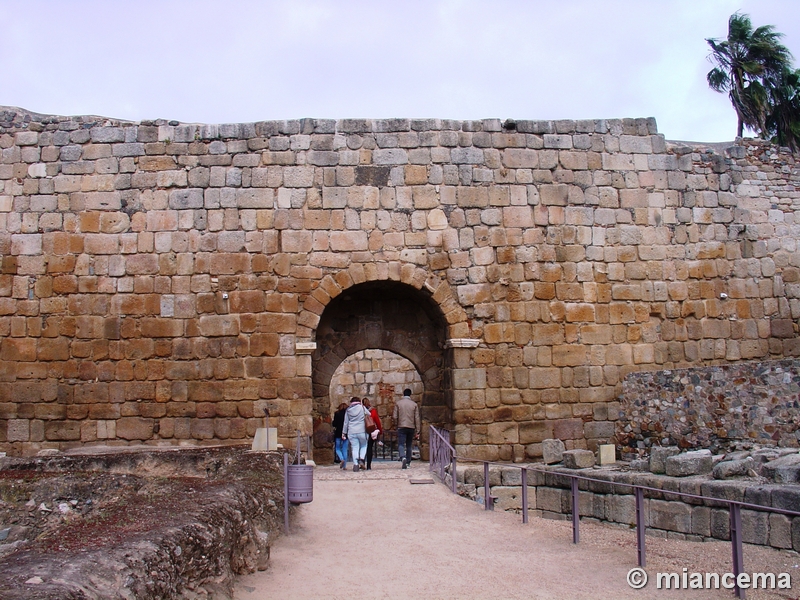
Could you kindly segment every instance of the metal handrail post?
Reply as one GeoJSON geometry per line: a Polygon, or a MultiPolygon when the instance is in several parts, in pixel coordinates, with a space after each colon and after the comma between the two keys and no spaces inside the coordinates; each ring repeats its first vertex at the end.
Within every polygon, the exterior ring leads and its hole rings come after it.
{"type": "Polygon", "coordinates": [[[645,541],[646,525],[644,511],[644,490],[639,487],[635,487],[636,513],[637,552],[638,556],[638,566],[642,568],[646,566],[645,541]]]}
{"type": "Polygon", "coordinates": [[[288,472],[289,456],[287,452],[284,452],[283,457],[284,491],[284,528],[287,535],[289,534],[289,511],[288,488],[288,472]]]}
{"type": "Polygon", "coordinates": [[[574,478],[571,478],[572,515],[573,531],[573,543],[578,545],[580,536],[579,529],[579,503],[578,480],[574,478]]]}
{"type": "Polygon", "coordinates": [[[431,436],[430,443],[431,455],[431,459],[429,462],[429,471],[433,473],[438,456],[438,440],[434,430],[431,436]]]}
{"type": "Polygon", "coordinates": [[[490,488],[489,477],[489,463],[484,461],[484,500],[485,510],[493,510],[490,488]]]}
{"type": "Polygon", "coordinates": [[[738,575],[744,571],[743,562],[742,529],[741,512],[741,508],[738,504],[729,503],[730,529],[730,533],[732,548],[733,571],[737,581],[735,592],[736,597],[744,599],[746,596],[745,589],[738,585],[738,575]]]}
{"type": "Polygon", "coordinates": [[[457,494],[457,460],[454,452],[451,458],[451,477],[452,493],[457,494]]]}
{"type": "Polygon", "coordinates": [[[528,500],[527,477],[527,468],[523,467],[521,469],[522,500],[522,516],[523,524],[528,524],[528,500]]]}

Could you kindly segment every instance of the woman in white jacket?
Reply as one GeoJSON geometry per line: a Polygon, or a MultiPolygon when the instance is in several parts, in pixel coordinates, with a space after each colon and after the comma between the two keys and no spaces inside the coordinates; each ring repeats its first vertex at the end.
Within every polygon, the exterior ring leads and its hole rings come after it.
{"type": "Polygon", "coordinates": [[[353,396],[345,414],[344,424],[342,438],[349,440],[352,451],[352,455],[354,463],[353,471],[358,472],[360,468],[364,468],[367,448],[367,436],[365,426],[365,419],[366,409],[361,403],[359,398],[353,396]]]}

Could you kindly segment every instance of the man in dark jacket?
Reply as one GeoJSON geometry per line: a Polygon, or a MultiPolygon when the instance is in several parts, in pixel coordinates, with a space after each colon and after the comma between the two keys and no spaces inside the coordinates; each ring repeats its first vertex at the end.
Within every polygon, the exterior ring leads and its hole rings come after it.
{"type": "Polygon", "coordinates": [[[393,413],[393,420],[397,428],[398,446],[399,455],[402,461],[402,469],[406,469],[410,463],[412,458],[412,450],[413,440],[418,439],[421,429],[421,420],[418,404],[411,399],[411,389],[405,389],[402,396],[395,405],[393,413]]]}

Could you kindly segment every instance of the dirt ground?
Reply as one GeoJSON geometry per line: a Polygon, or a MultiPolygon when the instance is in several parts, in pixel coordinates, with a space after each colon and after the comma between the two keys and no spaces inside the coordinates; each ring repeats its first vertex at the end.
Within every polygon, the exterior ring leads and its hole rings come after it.
{"type": "MultiPolygon", "coordinates": [[[[485,512],[479,504],[454,495],[443,485],[410,484],[409,479],[431,479],[426,463],[414,462],[411,469],[401,470],[397,463],[373,463],[373,471],[356,473],[333,466],[316,467],[313,502],[300,507],[290,535],[273,543],[269,570],[237,578],[235,600],[322,598],[406,598],[561,599],[734,598],[732,590],[656,590],[655,572],[718,572],[731,572],[731,546],[725,542],[701,543],[647,537],[647,568],[651,583],[636,591],[625,582],[628,571],[636,566],[636,542],[634,530],[583,522],[580,545],[572,545],[571,522],[533,518],[524,526],[518,513],[485,512]]],[[[789,572],[792,577],[793,591],[747,590],[747,598],[797,598],[800,587],[800,555],[756,546],[745,546],[745,572],[789,572]]]]}

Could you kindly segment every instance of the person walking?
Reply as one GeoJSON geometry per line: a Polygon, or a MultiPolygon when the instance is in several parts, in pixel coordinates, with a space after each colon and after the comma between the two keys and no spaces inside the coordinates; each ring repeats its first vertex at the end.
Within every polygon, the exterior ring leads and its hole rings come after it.
{"type": "Polygon", "coordinates": [[[411,399],[411,389],[405,389],[402,398],[396,402],[393,412],[393,420],[397,430],[398,445],[399,455],[402,462],[402,469],[406,469],[410,463],[412,458],[412,448],[413,440],[419,438],[419,434],[421,430],[421,422],[419,408],[416,402],[411,399]]]}
{"type": "Polygon", "coordinates": [[[352,449],[353,467],[353,472],[358,472],[360,468],[365,468],[365,459],[367,447],[367,436],[365,426],[365,416],[367,409],[362,405],[361,400],[357,397],[353,397],[345,413],[342,439],[349,440],[352,449]]]}
{"type": "Polygon", "coordinates": [[[340,463],[340,468],[345,470],[349,449],[349,442],[343,438],[343,433],[345,414],[348,405],[342,401],[334,415],[332,421],[332,425],[334,432],[335,462],[340,463]]]}
{"type": "Polygon", "coordinates": [[[382,431],[382,425],[376,408],[372,406],[367,398],[363,398],[362,400],[365,407],[369,412],[377,428],[372,433],[367,435],[366,467],[367,470],[371,470],[371,466],[374,450],[375,443],[382,431]]]}

